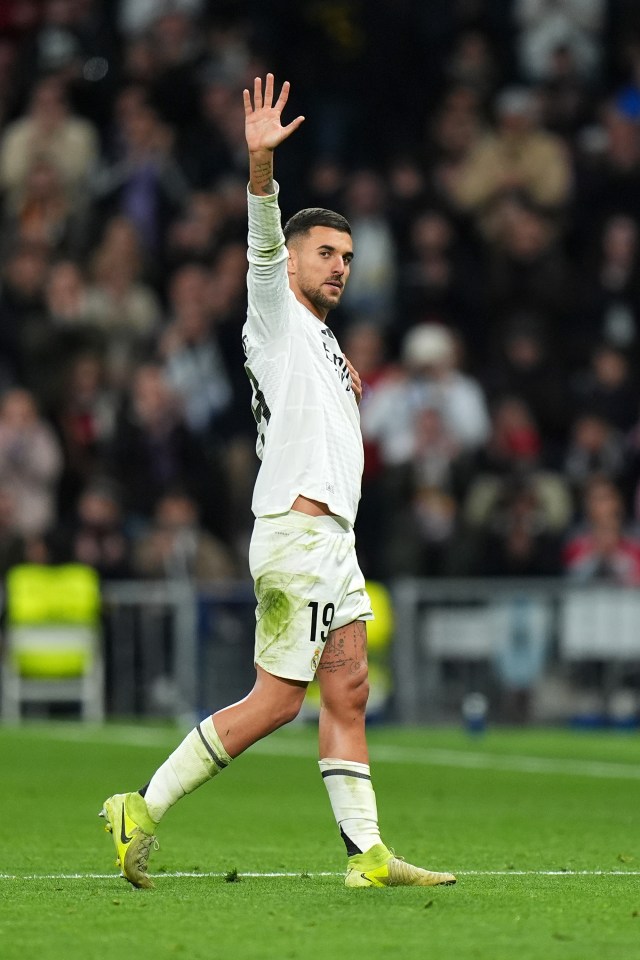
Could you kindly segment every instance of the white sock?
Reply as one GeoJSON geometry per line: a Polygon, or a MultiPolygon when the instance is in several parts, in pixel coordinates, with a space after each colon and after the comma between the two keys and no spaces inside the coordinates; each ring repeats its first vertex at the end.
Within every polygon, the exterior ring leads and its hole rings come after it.
{"type": "Polygon", "coordinates": [[[151,819],[157,824],[169,808],[185,795],[193,791],[202,784],[215,776],[231,762],[231,758],[225,750],[214,726],[212,717],[208,717],[195,727],[162,765],[156,771],[143,794],[151,819]]]}
{"type": "Polygon", "coordinates": [[[365,852],[381,841],[378,824],[378,818],[375,794],[372,785],[369,765],[361,763],[333,758],[326,758],[319,761],[319,765],[329,796],[334,815],[349,856],[365,852]]]}

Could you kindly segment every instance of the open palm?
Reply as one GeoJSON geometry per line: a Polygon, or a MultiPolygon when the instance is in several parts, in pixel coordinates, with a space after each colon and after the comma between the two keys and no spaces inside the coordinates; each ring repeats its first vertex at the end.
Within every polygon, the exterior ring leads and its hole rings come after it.
{"type": "Polygon", "coordinates": [[[274,91],[274,74],[268,73],[266,79],[263,98],[261,78],[256,78],[254,82],[253,104],[249,90],[245,89],[243,93],[245,112],[245,135],[250,154],[266,150],[272,151],[295,131],[305,119],[301,115],[286,126],[281,124],[281,115],[288,98],[290,85],[288,81],[284,82],[279,96],[275,104],[273,103],[274,91]]]}

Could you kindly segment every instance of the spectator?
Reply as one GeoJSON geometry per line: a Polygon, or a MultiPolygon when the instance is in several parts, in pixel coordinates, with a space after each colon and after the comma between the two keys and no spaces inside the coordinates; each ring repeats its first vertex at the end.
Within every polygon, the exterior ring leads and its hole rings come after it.
{"type": "Polygon", "coordinates": [[[480,107],[480,99],[476,92],[468,86],[456,86],[445,95],[432,123],[426,128],[425,159],[436,198],[446,202],[453,202],[458,182],[466,167],[467,159],[484,139],[485,133],[484,123],[480,107]]]}
{"type": "Polygon", "coordinates": [[[193,433],[210,442],[216,431],[216,421],[228,408],[232,398],[231,384],[217,339],[207,301],[207,274],[204,268],[196,264],[187,264],[176,271],[170,284],[170,300],[172,320],[162,339],[161,351],[165,359],[168,382],[183,400],[187,426],[193,433]]]}
{"type": "Polygon", "coordinates": [[[570,277],[554,222],[541,210],[519,200],[507,200],[494,207],[491,216],[491,229],[494,242],[490,250],[488,299],[494,314],[501,322],[513,312],[530,310],[548,317],[552,326],[564,321],[570,313],[570,277]]]}
{"type": "Polygon", "coordinates": [[[125,39],[122,54],[122,75],[125,86],[141,89],[150,89],[157,77],[158,67],[155,50],[149,33],[142,33],[125,39]]]}
{"type": "Polygon", "coordinates": [[[68,510],[68,505],[75,502],[81,490],[93,481],[106,468],[105,455],[114,433],[117,402],[117,394],[107,385],[104,362],[100,354],[84,351],[68,361],[55,409],[55,420],[62,443],[65,456],[65,467],[60,484],[60,504],[63,517],[68,510]]]}
{"type": "Polygon", "coordinates": [[[533,93],[523,88],[507,88],[500,93],[496,101],[496,129],[485,136],[469,154],[453,187],[453,196],[461,209],[481,218],[482,224],[487,228],[487,216],[496,202],[507,196],[517,195],[529,202],[550,210],[562,209],[568,201],[571,187],[571,170],[566,149],[562,140],[539,127],[537,102],[533,93]]]}
{"type": "Polygon", "coordinates": [[[387,513],[386,544],[386,577],[394,573],[404,573],[422,576],[440,576],[449,572],[449,555],[457,528],[458,512],[456,475],[460,458],[460,450],[438,407],[424,407],[417,415],[415,429],[415,446],[411,462],[399,470],[386,470],[385,489],[391,508],[387,513]]]}
{"type": "Polygon", "coordinates": [[[209,271],[209,281],[207,287],[207,303],[217,322],[221,327],[231,324],[236,324],[236,336],[240,343],[240,331],[245,318],[246,275],[247,269],[246,251],[244,246],[234,241],[229,241],[220,247],[209,271]]]}
{"type": "Polygon", "coordinates": [[[215,534],[227,536],[226,497],[226,479],[219,464],[213,469],[204,452],[185,424],[178,398],[172,389],[161,366],[145,363],[134,373],[129,400],[117,421],[110,462],[115,479],[126,492],[126,508],[136,527],[150,519],[155,502],[177,484],[184,488],[200,507],[205,524],[215,534]]]}
{"type": "MultiPolygon", "coordinates": [[[[389,503],[383,480],[383,465],[377,441],[364,439],[364,455],[365,459],[360,502],[355,528],[359,546],[359,562],[366,576],[379,577],[384,567],[384,538],[381,534],[379,525],[382,517],[393,509],[389,503]]],[[[363,394],[360,406],[361,415],[383,384],[399,374],[398,369],[389,364],[386,357],[386,343],[382,332],[375,324],[363,322],[348,327],[341,342],[345,355],[359,372],[363,388],[363,394]]]]}
{"type": "Polygon", "coordinates": [[[45,291],[48,316],[53,326],[59,328],[80,326],[86,323],[91,313],[85,279],[82,270],[76,261],[72,259],[62,259],[53,263],[48,273],[45,291]]]}
{"type": "Polygon", "coordinates": [[[476,449],[488,438],[490,423],[483,390],[475,380],[459,370],[455,339],[446,328],[434,323],[425,323],[417,326],[407,334],[403,343],[404,376],[381,386],[362,412],[362,428],[366,440],[377,442],[384,462],[395,465],[408,462],[415,449],[416,418],[419,411],[431,406],[439,409],[445,426],[461,450],[471,451],[476,449]]]}
{"type": "MultiPolygon", "coordinates": [[[[118,26],[125,35],[135,37],[145,34],[153,25],[158,15],[158,5],[157,0],[120,0],[118,7],[118,26]]],[[[205,0],[172,0],[172,8],[181,11],[192,17],[199,15],[204,10],[205,0]]]]}
{"type": "Polygon", "coordinates": [[[224,211],[222,199],[215,193],[202,191],[191,194],[182,216],[175,219],[167,233],[167,263],[178,265],[185,261],[196,261],[204,263],[211,259],[217,248],[224,226],[224,211]]]}
{"type": "MultiPolygon", "coordinates": [[[[398,253],[399,263],[403,261],[405,255],[409,248],[412,225],[417,212],[428,207],[429,190],[425,173],[417,157],[407,153],[398,153],[390,158],[386,173],[389,195],[388,218],[393,231],[398,253]]],[[[333,210],[341,207],[341,199],[339,193],[329,194],[325,202],[318,202],[318,206],[326,206],[333,210]]]]}
{"type": "Polygon", "coordinates": [[[493,410],[491,436],[486,446],[477,453],[473,475],[464,499],[463,518],[468,528],[476,531],[487,526],[498,502],[505,497],[504,491],[516,482],[527,485],[536,500],[536,507],[544,516],[544,530],[560,534],[565,529],[572,515],[572,503],[569,488],[563,476],[556,471],[547,469],[540,463],[541,439],[538,428],[527,406],[517,397],[506,397],[497,402],[493,410]]]}
{"type": "Polygon", "coordinates": [[[583,505],[583,520],[579,528],[568,539],[563,552],[563,566],[568,577],[578,581],[602,581],[627,586],[640,586],[640,540],[631,534],[627,527],[623,499],[618,487],[611,480],[597,475],[589,481],[584,492],[583,505]]]}
{"type": "Polygon", "coordinates": [[[599,42],[606,15],[606,0],[563,0],[562,4],[553,0],[515,0],[513,13],[516,23],[520,28],[518,43],[521,69],[526,78],[534,82],[548,79],[553,69],[553,57],[558,48],[568,48],[575,59],[581,74],[592,77],[597,71],[600,62],[601,50],[599,42]]]}
{"type": "Polygon", "coordinates": [[[80,254],[85,237],[85,219],[79,204],[73,209],[59,169],[54,161],[44,156],[33,160],[28,170],[23,184],[13,202],[13,210],[6,209],[2,224],[5,245],[12,247],[19,243],[40,245],[57,254],[80,254]]]}
{"type": "Polygon", "coordinates": [[[480,281],[478,263],[463,247],[451,217],[436,209],[427,209],[414,218],[410,232],[410,245],[400,271],[397,297],[400,316],[398,322],[394,324],[394,335],[402,334],[417,323],[436,316],[444,324],[461,331],[474,357],[480,359],[487,338],[483,330],[484,306],[483,286],[480,281]]]}
{"type": "Polygon", "coordinates": [[[559,45],[552,52],[546,77],[539,89],[542,121],[545,128],[569,140],[574,139],[587,124],[593,112],[594,77],[581,71],[575,53],[569,45],[559,45]]]}
{"type": "Polygon", "coordinates": [[[623,214],[615,214],[606,219],[599,234],[600,242],[599,248],[585,257],[583,267],[580,271],[580,294],[571,334],[572,362],[585,363],[585,346],[600,342],[621,350],[630,352],[637,356],[640,343],[640,268],[638,222],[623,214]]]}
{"type": "Polygon", "coordinates": [[[104,338],[106,345],[106,360],[109,379],[117,387],[123,386],[131,375],[134,365],[148,354],[153,334],[158,329],[162,311],[156,292],[142,280],[144,260],[138,233],[132,222],[123,217],[114,217],[107,224],[102,241],[94,253],[91,265],[92,282],[87,291],[87,317],[104,338]]]}
{"type": "Polygon", "coordinates": [[[538,426],[544,461],[559,463],[565,447],[570,418],[564,368],[559,355],[558,345],[552,340],[551,325],[543,316],[531,310],[510,313],[502,329],[496,329],[495,361],[483,373],[483,382],[491,401],[496,402],[505,397],[516,397],[524,402],[538,426]]]}
{"type": "Polygon", "coordinates": [[[220,69],[204,71],[199,97],[199,112],[176,145],[177,155],[181,167],[193,188],[199,191],[209,190],[225,176],[244,176],[244,164],[239,155],[237,139],[237,110],[238,84],[220,69]]]}
{"type": "Polygon", "coordinates": [[[237,576],[237,567],[227,546],[200,527],[197,506],[193,499],[178,490],[162,496],[156,505],[152,527],[137,540],[134,555],[134,570],[140,576],[147,578],[191,579],[200,584],[208,584],[237,576]]]}
{"type": "Polygon", "coordinates": [[[575,420],[572,427],[563,467],[563,472],[576,492],[582,491],[590,479],[596,475],[605,476],[612,480],[619,481],[623,476],[625,468],[625,453],[624,436],[605,419],[594,414],[584,414],[575,420]]]}
{"type": "Polygon", "coordinates": [[[488,38],[482,31],[474,29],[468,29],[458,35],[457,41],[451,54],[446,72],[451,83],[466,86],[478,92],[483,100],[487,100],[497,84],[499,73],[499,65],[488,38]]]}
{"type": "Polygon", "coordinates": [[[75,516],[69,525],[59,527],[50,539],[52,560],[59,562],[76,562],[92,566],[103,580],[118,580],[130,578],[132,574],[129,540],[125,531],[124,520],[120,498],[113,484],[96,477],[81,493],[77,501],[75,516]]]}
{"type": "Polygon", "coordinates": [[[33,161],[46,157],[60,172],[72,204],[82,203],[87,179],[98,157],[98,142],[96,132],[91,123],[72,114],[63,84],[53,76],[41,80],[34,86],[27,114],[11,122],[5,129],[0,145],[0,187],[7,192],[8,209],[15,209],[33,161]]]}
{"type": "Polygon", "coordinates": [[[600,234],[603,222],[609,217],[620,214],[640,222],[640,139],[637,119],[619,109],[615,103],[608,102],[601,112],[600,123],[586,129],[577,144],[575,195],[573,207],[573,232],[579,244],[600,234]]]}
{"type": "Polygon", "coordinates": [[[28,382],[30,377],[30,349],[31,339],[37,332],[42,323],[43,307],[43,296],[49,263],[47,251],[40,246],[22,245],[9,252],[3,265],[0,289],[0,380],[5,386],[28,382]]]}
{"type": "Polygon", "coordinates": [[[572,384],[575,408],[581,413],[587,412],[600,416],[619,430],[627,432],[634,424],[637,416],[639,393],[638,383],[625,353],[606,344],[599,346],[593,351],[589,368],[579,371],[574,378],[572,384]]]}
{"type": "Polygon", "coordinates": [[[528,480],[515,479],[503,485],[491,508],[486,523],[479,536],[473,572],[486,576],[517,577],[544,576],[556,576],[561,572],[560,555],[561,542],[557,532],[549,528],[548,516],[535,485],[528,480]]]}
{"type": "Polygon", "coordinates": [[[371,170],[362,170],[353,174],[347,183],[345,194],[345,212],[351,227],[354,245],[358,252],[358,261],[342,299],[343,306],[353,321],[365,319],[384,325],[390,320],[396,273],[396,255],[395,242],[386,213],[386,188],[381,178],[371,170]]]}
{"type": "Polygon", "coordinates": [[[43,409],[51,411],[57,408],[68,366],[78,354],[91,351],[102,354],[106,347],[104,338],[91,322],[91,314],[85,279],[80,268],[73,260],[63,259],[52,264],[46,277],[44,306],[22,335],[26,354],[26,368],[25,383],[34,393],[43,409]]]}
{"type": "Polygon", "coordinates": [[[321,156],[312,163],[308,171],[306,189],[312,205],[330,209],[341,209],[343,202],[344,192],[347,176],[344,166],[334,156],[321,156]]]}
{"type": "Polygon", "coordinates": [[[171,129],[163,123],[157,111],[135,91],[123,91],[116,106],[116,156],[109,162],[103,162],[93,178],[93,190],[101,216],[123,215],[135,226],[147,255],[156,256],[162,251],[164,235],[170,221],[178,212],[188,196],[187,182],[173,155],[173,135],[171,129]]]}
{"type": "Polygon", "coordinates": [[[57,485],[63,465],[62,451],[52,429],[39,415],[33,396],[25,389],[15,388],[6,392],[0,401],[0,486],[12,497],[14,505],[14,530],[25,538],[36,538],[47,532],[55,522],[55,498],[57,485]]]}

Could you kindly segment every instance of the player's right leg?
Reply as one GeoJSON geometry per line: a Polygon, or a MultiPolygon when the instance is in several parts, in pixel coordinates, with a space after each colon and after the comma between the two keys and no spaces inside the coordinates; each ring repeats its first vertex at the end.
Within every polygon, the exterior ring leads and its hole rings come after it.
{"type": "MultiPolygon", "coordinates": [[[[300,710],[308,683],[312,679],[321,654],[328,627],[309,589],[318,581],[313,552],[308,548],[323,538],[323,529],[336,523],[325,517],[316,518],[293,512],[283,517],[256,521],[250,549],[250,563],[257,597],[255,658],[257,673],[256,684],[247,697],[207,718],[193,730],[156,772],[148,785],[135,794],[126,794],[125,819],[129,810],[140,810],[139,798],[146,805],[137,824],[141,836],[153,838],[155,826],[174,803],[226,768],[233,759],[254,743],[294,718],[300,710]]],[[[146,863],[153,843],[135,843],[136,853],[129,856],[114,822],[108,817],[123,875],[136,886],[147,886],[146,863]]],[[[116,816],[122,817],[120,807],[114,802],[116,816]]]]}
{"type": "Polygon", "coordinates": [[[140,888],[149,888],[154,886],[148,875],[147,868],[150,851],[156,840],[155,835],[156,824],[151,820],[143,797],[138,793],[116,794],[105,800],[100,814],[106,821],[105,829],[112,834],[117,856],[116,864],[121,867],[121,874],[133,885],[140,888]]]}
{"type": "Polygon", "coordinates": [[[112,835],[122,876],[135,886],[145,888],[153,886],[147,872],[149,855],[154,844],[156,827],[168,809],[181,798],[214,777],[229,765],[233,759],[254,743],[295,717],[300,710],[307,685],[270,675],[258,666],[256,683],[247,697],[207,718],[194,728],[154,774],[148,785],[136,793],[117,794],[105,800],[100,815],[106,818],[106,828],[112,835]]]}

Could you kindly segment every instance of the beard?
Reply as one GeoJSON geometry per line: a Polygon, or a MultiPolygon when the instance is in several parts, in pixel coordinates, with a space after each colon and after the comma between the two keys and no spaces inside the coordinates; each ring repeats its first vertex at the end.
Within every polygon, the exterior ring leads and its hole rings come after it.
{"type": "Polygon", "coordinates": [[[335,298],[330,297],[325,293],[321,287],[316,287],[306,283],[299,283],[301,293],[312,303],[315,308],[320,310],[329,311],[339,305],[342,293],[344,288],[339,290],[339,296],[335,298]]]}

